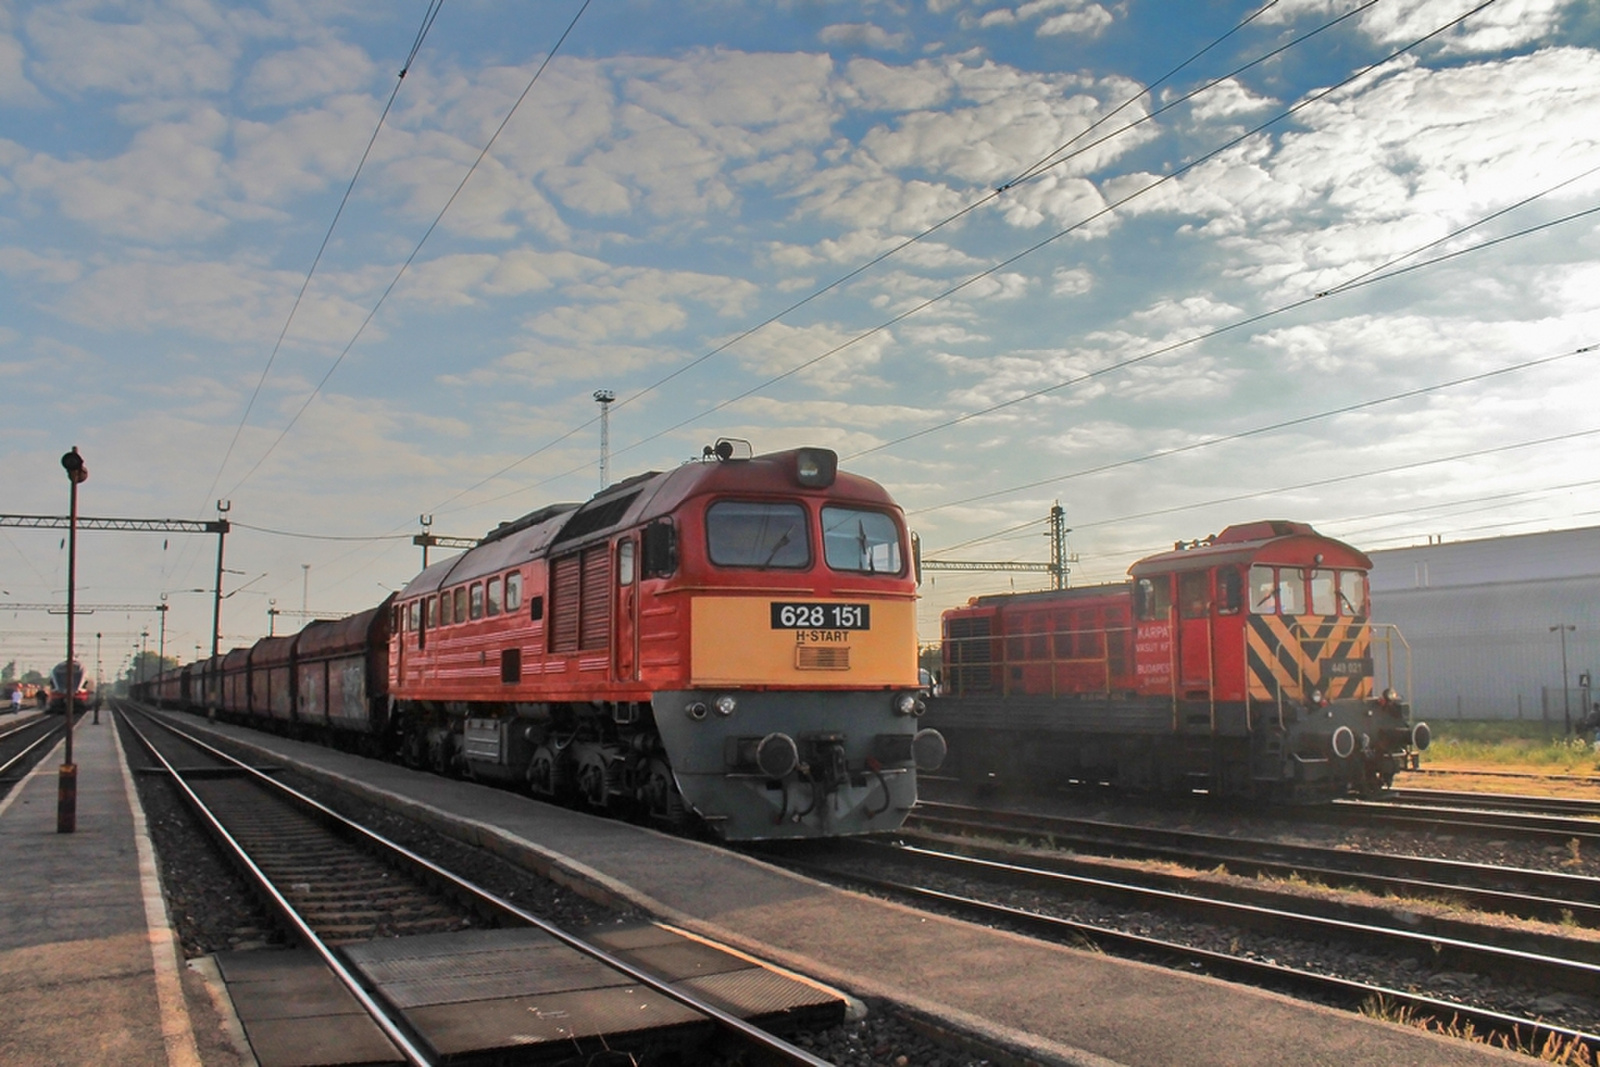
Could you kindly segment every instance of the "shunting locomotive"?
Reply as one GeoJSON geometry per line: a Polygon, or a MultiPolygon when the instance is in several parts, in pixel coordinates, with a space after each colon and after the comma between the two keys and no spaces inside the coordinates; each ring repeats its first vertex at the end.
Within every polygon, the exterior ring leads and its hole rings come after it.
{"type": "Polygon", "coordinates": [[[697,819],[727,841],[845,835],[897,828],[915,802],[917,771],[938,767],[945,745],[936,731],[921,728],[915,624],[916,577],[904,515],[881,485],[839,469],[835,452],[807,447],[753,457],[747,443],[722,440],[695,462],[618,482],[584,503],[549,505],[491,531],[475,548],[427,567],[379,610],[208,660],[169,686],[178,702],[377,747],[417,766],[505,783],[539,795],[675,825],[697,819]]]}
{"type": "Polygon", "coordinates": [[[950,739],[953,773],[968,781],[1038,785],[1073,780],[1108,782],[1127,789],[1311,800],[1381,791],[1430,738],[1426,724],[1411,724],[1410,708],[1392,686],[1375,694],[1374,653],[1385,655],[1385,677],[1395,678],[1395,649],[1370,621],[1367,555],[1300,522],[1266,521],[1230,526],[1221,533],[1136,562],[1127,582],[1038,593],[984,596],[943,614],[941,695],[931,702],[927,721],[950,739]]]}

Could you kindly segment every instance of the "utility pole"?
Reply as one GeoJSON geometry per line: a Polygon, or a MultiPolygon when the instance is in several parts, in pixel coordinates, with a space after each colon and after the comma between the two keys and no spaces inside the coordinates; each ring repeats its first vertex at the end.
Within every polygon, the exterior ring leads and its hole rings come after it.
{"type": "Polygon", "coordinates": [[[310,563],[302,563],[303,577],[302,606],[302,616],[304,616],[307,610],[310,563]]]}
{"type": "Polygon", "coordinates": [[[214,608],[212,634],[212,656],[216,657],[219,653],[221,634],[220,620],[221,602],[223,598],[222,589],[225,536],[229,529],[229,522],[223,517],[231,508],[231,501],[217,500],[218,517],[217,524],[218,546],[214,595],[214,608]]]}
{"type": "Polygon", "coordinates": [[[1570,737],[1572,730],[1572,725],[1570,703],[1570,692],[1568,685],[1567,634],[1575,631],[1576,626],[1572,624],[1557,624],[1549,627],[1551,632],[1559,632],[1560,638],[1563,691],[1563,700],[1565,724],[1565,735],[1570,737]]]}
{"type": "Polygon", "coordinates": [[[78,486],[88,478],[88,470],[76,447],[60,458],[69,480],[70,492],[66,633],[66,666],[64,716],[65,725],[64,760],[59,769],[57,833],[74,833],[76,828],[77,767],[73,760],[73,734],[76,691],[74,638],[76,537],[78,513],[78,486]]]}
{"type": "Polygon", "coordinates": [[[594,391],[593,398],[601,406],[600,427],[600,487],[602,491],[608,486],[609,448],[609,406],[615,399],[615,393],[607,388],[594,391]]]}

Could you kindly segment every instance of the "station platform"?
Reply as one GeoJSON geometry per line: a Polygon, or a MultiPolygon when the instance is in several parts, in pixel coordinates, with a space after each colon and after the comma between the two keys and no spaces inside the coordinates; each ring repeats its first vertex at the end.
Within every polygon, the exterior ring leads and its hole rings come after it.
{"type": "Polygon", "coordinates": [[[78,770],[75,832],[57,833],[60,745],[0,801],[0,998],[6,1024],[0,1027],[0,1063],[11,1065],[167,1064],[173,1067],[240,1063],[225,1039],[202,978],[186,970],[166,917],[152,851],[130,776],[107,711],[97,725],[85,714],[73,732],[73,756],[78,770]],[[197,1040],[193,1010],[210,1039],[197,1040]]]}
{"type": "Polygon", "coordinates": [[[666,921],[862,996],[881,998],[951,1027],[983,1035],[1040,1063],[1083,1065],[1279,1065],[1285,1062],[1356,1067],[1526,1063],[1523,1057],[1321,1007],[1243,986],[1036,941],[817,883],[733,851],[543,803],[511,792],[443,778],[184,715],[182,723],[246,745],[260,758],[315,776],[601,899],[625,902],[666,921]]]}

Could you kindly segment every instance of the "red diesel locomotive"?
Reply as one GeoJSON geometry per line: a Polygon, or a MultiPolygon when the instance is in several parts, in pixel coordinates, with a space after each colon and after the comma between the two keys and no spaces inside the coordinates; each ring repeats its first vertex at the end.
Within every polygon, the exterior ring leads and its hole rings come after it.
{"type": "Polygon", "coordinates": [[[969,781],[1041,784],[1070,780],[1101,781],[1139,790],[1202,789],[1215,794],[1311,799],[1385,789],[1415,749],[1427,748],[1428,727],[1410,724],[1410,709],[1392,688],[1374,694],[1374,628],[1369,617],[1366,555],[1301,523],[1272,521],[1230,526],[1218,535],[1140,560],[1130,570],[1131,582],[1047,592],[979,597],[943,614],[941,695],[931,702],[927,720],[950,740],[954,774],[969,781]]]}
{"type": "Polygon", "coordinates": [[[700,461],[618,482],[584,504],[551,505],[491,531],[476,548],[426,567],[373,618],[358,616],[337,632],[308,629],[291,638],[267,638],[180,684],[180,704],[215,699],[221,712],[379,746],[418,766],[511,784],[540,795],[677,824],[695,816],[726,840],[842,835],[897,828],[916,800],[916,770],[938,767],[945,745],[936,731],[920,728],[915,616],[917,578],[902,512],[881,485],[839,470],[834,452],[812,447],[753,457],[744,442],[721,441],[700,461]]]}

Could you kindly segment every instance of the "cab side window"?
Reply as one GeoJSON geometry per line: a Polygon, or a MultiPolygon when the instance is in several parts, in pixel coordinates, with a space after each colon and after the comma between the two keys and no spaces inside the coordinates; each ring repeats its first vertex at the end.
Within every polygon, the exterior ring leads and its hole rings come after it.
{"type": "Polygon", "coordinates": [[[1241,607],[1243,596],[1243,584],[1240,571],[1234,567],[1224,567],[1217,570],[1217,603],[1216,608],[1219,615],[1237,614],[1241,607]]]}
{"type": "Polygon", "coordinates": [[[502,579],[497,576],[488,580],[485,586],[486,604],[487,614],[492,617],[500,614],[502,607],[502,579]]]}
{"type": "Polygon", "coordinates": [[[1208,614],[1209,604],[1209,571],[1196,571],[1179,574],[1179,603],[1181,616],[1186,619],[1203,618],[1208,614]]]}
{"type": "Polygon", "coordinates": [[[1139,579],[1135,589],[1137,615],[1142,620],[1164,620],[1168,618],[1171,604],[1170,578],[1166,574],[1155,577],[1139,579]]]}

